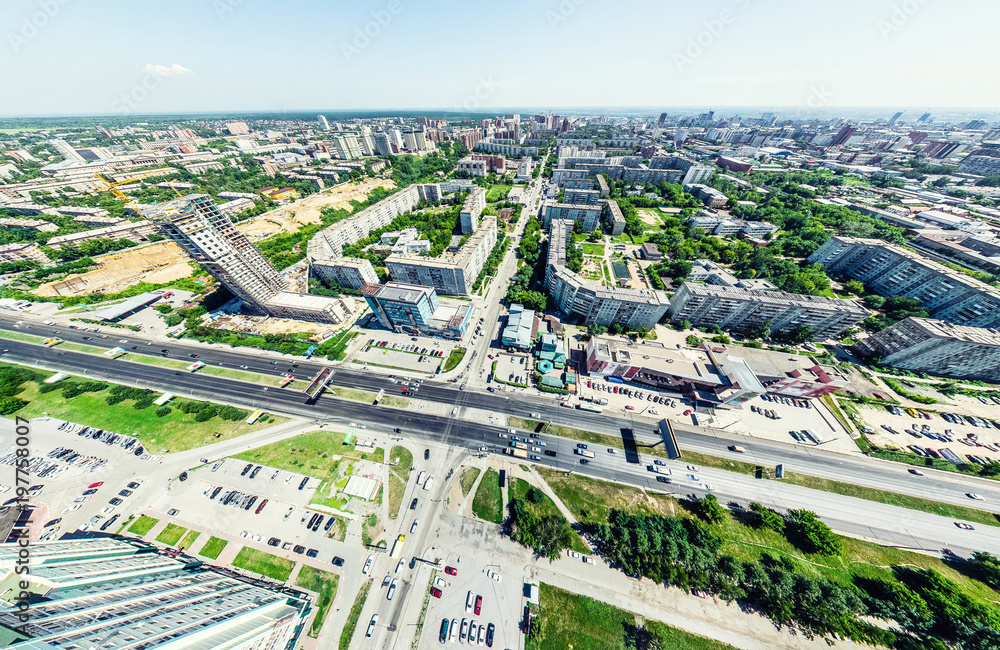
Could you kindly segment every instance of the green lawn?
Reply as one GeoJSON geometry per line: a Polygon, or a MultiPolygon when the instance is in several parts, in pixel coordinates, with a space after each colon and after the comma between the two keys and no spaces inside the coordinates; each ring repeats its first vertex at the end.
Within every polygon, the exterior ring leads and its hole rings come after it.
{"type": "Polygon", "coordinates": [[[176,547],[183,550],[190,548],[193,544],[200,536],[200,531],[190,530],[176,547]]]}
{"type": "MultiPolygon", "coordinates": [[[[269,386],[279,386],[283,376],[271,375],[266,375],[234,369],[222,368],[211,366],[206,366],[195,372],[203,374],[269,386]]],[[[194,360],[183,360],[144,355],[136,353],[128,353],[119,358],[132,363],[137,363],[160,366],[175,369],[186,369],[194,360]]],[[[287,388],[304,388],[308,381],[300,381],[296,380],[289,384],[287,388]]]]}
{"type": "MultiPolygon", "coordinates": [[[[540,490],[536,490],[535,499],[540,498],[536,504],[526,497],[533,486],[528,481],[515,477],[508,482],[508,499],[520,498],[525,502],[527,510],[534,513],[539,518],[551,516],[557,516],[564,521],[566,520],[552,499],[540,490]]],[[[590,553],[590,550],[575,531],[573,537],[572,549],[582,553],[590,553]]]]}
{"type": "Polygon", "coordinates": [[[576,650],[630,650],[638,647],[665,650],[735,650],[732,646],[683,631],[652,620],[643,621],[632,613],[583,595],[572,593],[541,582],[539,602],[542,638],[526,640],[525,645],[526,650],[541,650],[569,648],[576,650]],[[631,643],[626,644],[626,637],[636,638],[635,632],[643,630],[649,640],[638,646],[631,643]]]}
{"type": "Polygon", "coordinates": [[[488,469],[480,482],[472,504],[473,513],[480,518],[490,522],[498,524],[502,522],[503,517],[502,508],[502,494],[499,484],[499,473],[492,469],[488,469]]]}
{"type": "Polygon", "coordinates": [[[198,553],[201,556],[212,559],[217,559],[218,557],[228,544],[228,540],[211,536],[209,539],[198,553]]]}
{"type": "Polygon", "coordinates": [[[188,450],[269,427],[274,423],[285,422],[288,418],[262,418],[253,425],[247,425],[244,419],[233,422],[214,417],[205,422],[196,422],[194,414],[185,414],[171,403],[171,412],[164,417],[157,417],[154,412],[159,408],[154,405],[138,411],[133,408],[134,400],[126,400],[110,408],[105,398],[107,390],[96,393],[85,393],[67,400],[59,390],[41,394],[36,383],[24,383],[24,389],[17,397],[31,402],[17,413],[21,418],[35,418],[43,415],[126,434],[134,434],[151,453],[160,453],[164,449],[174,452],[188,450]],[[219,438],[213,436],[217,431],[219,438]]]}
{"type": "Polygon", "coordinates": [[[444,364],[442,372],[447,372],[457,367],[464,357],[466,353],[465,348],[456,348],[450,352],[444,364]]]}
{"type": "Polygon", "coordinates": [[[467,468],[462,474],[460,478],[460,483],[463,495],[464,496],[468,495],[476,480],[481,472],[480,468],[467,468]]]}
{"type": "Polygon", "coordinates": [[[604,254],[605,248],[603,244],[583,243],[582,248],[584,255],[603,256],[604,254]]]}
{"type": "Polygon", "coordinates": [[[317,638],[330,608],[335,598],[339,580],[339,575],[321,570],[303,564],[296,578],[295,585],[314,592],[318,594],[314,604],[316,612],[311,625],[307,633],[311,638],[317,638]]]}
{"type": "Polygon", "coordinates": [[[174,523],[169,523],[156,538],[156,541],[172,547],[176,546],[180,540],[187,531],[187,529],[174,523]]]}
{"type": "MultiPolygon", "coordinates": [[[[369,404],[373,404],[377,396],[377,393],[353,389],[346,388],[338,386],[332,386],[332,392],[336,397],[369,404]]],[[[380,403],[382,405],[397,408],[407,408],[410,402],[405,398],[392,395],[386,395],[380,403]]]]}
{"type": "Polygon", "coordinates": [[[142,537],[149,533],[156,525],[159,520],[142,514],[128,529],[128,532],[136,535],[142,537]]]}
{"type": "Polygon", "coordinates": [[[357,626],[363,607],[372,584],[372,580],[367,580],[359,590],[348,616],[341,633],[338,646],[340,650],[348,650],[357,626]]]}
{"type": "Polygon", "coordinates": [[[287,559],[244,546],[233,561],[231,565],[259,574],[269,577],[280,582],[286,582],[296,563],[287,559]]]}
{"type": "Polygon", "coordinates": [[[492,185],[487,193],[487,201],[495,202],[504,199],[511,189],[513,185],[506,185],[500,184],[498,185],[492,185]]]}

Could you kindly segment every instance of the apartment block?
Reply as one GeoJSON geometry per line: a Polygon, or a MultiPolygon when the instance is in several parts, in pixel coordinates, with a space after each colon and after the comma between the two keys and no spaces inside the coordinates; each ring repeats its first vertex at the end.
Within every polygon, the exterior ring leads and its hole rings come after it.
{"type": "Polygon", "coordinates": [[[338,257],[311,260],[310,266],[313,273],[326,283],[334,282],[340,286],[353,289],[360,289],[362,285],[378,283],[379,279],[374,267],[369,260],[361,258],[338,257]]]}
{"type": "Polygon", "coordinates": [[[728,202],[728,197],[720,191],[705,185],[696,183],[694,184],[684,184],[684,190],[693,195],[700,200],[707,206],[711,208],[724,207],[728,202]]]}
{"type": "Polygon", "coordinates": [[[777,232],[778,227],[767,222],[747,221],[730,218],[716,214],[700,213],[690,219],[691,224],[709,234],[723,236],[743,233],[752,237],[760,237],[777,232]]]}
{"type": "Polygon", "coordinates": [[[500,155],[471,154],[457,161],[456,168],[460,171],[464,171],[475,177],[483,177],[491,173],[503,174],[506,170],[506,159],[500,155]]]}
{"type": "Polygon", "coordinates": [[[699,327],[715,325],[737,331],[745,331],[756,325],[769,324],[772,332],[786,332],[801,324],[810,327],[816,340],[824,340],[832,338],[871,315],[869,311],[853,301],[781,292],[685,282],[670,300],[669,316],[673,323],[686,320],[699,327]]]}
{"type": "Polygon", "coordinates": [[[964,173],[983,175],[1000,173],[1000,143],[985,143],[979,148],[974,150],[959,163],[959,169],[964,173]]]}
{"type": "Polygon", "coordinates": [[[538,147],[521,146],[516,144],[506,144],[497,142],[492,139],[484,139],[474,143],[474,149],[478,151],[487,151],[493,153],[501,154],[509,157],[534,156],[538,156],[538,147]]]}
{"type": "Polygon", "coordinates": [[[580,223],[584,231],[592,232],[599,227],[601,214],[604,210],[604,205],[575,205],[546,201],[542,206],[543,220],[543,227],[548,228],[553,221],[566,219],[580,223]]]}
{"type": "Polygon", "coordinates": [[[993,381],[1000,375],[1000,330],[962,326],[939,320],[910,317],[903,320],[859,342],[856,347],[859,353],[870,358],[877,358],[881,364],[913,371],[962,379],[993,381]]]}
{"type": "Polygon", "coordinates": [[[627,224],[626,220],[617,202],[613,199],[609,199],[603,202],[605,207],[604,216],[605,222],[612,236],[618,236],[622,234],[627,224]]]}
{"type": "Polygon", "coordinates": [[[469,234],[478,229],[480,216],[486,205],[486,189],[478,187],[470,193],[464,202],[460,212],[460,221],[461,229],[463,234],[469,234]]]}
{"type": "Polygon", "coordinates": [[[591,189],[575,189],[565,188],[564,193],[563,202],[567,204],[584,205],[596,205],[601,197],[600,191],[591,189]]]}
{"type": "Polygon", "coordinates": [[[901,247],[888,244],[880,240],[842,237],[832,237],[808,258],[808,262],[822,264],[831,275],[861,280],[869,290],[884,295],[902,295],[918,300],[933,318],[959,325],[981,328],[1000,328],[1000,291],[986,284],[901,247]]]}
{"type": "Polygon", "coordinates": [[[464,336],[474,312],[474,305],[468,302],[439,300],[434,289],[424,286],[393,282],[385,284],[366,284],[361,290],[373,312],[385,328],[392,331],[428,336],[437,336],[458,340],[464,336]]]}
{"type": "Polygon", "coordinates": [[[11,244],[0,245],[0,263],[23,261],[33,261],[41,263],[48,263],[49,259],[36,243],[13,243],[11,244]]]}
{"type": "Polygon", "coordinates": [[[356,135],[352,134],[334,136],[331,141],[334,149],[338,158],[342,160],[354,160],[362,157],[362,151],[356,135]]]}
{"type": "Polygon", "coordinates": [[[217,569],[187,556],[171,556],[141,542],[102,537],[31,543],[31,572],[21,573],[18,544],[0,546],[0,631],[7,642],[26,650],[61,648],[101,648],[105,650],[144,648],[225,648],[231,650],[283,650],[299,646],[299,636],[312,609],[309,595],[267,580],[250,580],[228,570],[217,569]],[[22,590],[33,594],[28,618],[23,616],[16,600],[22,590]]]}
{"type": "Polygon", "coordinates": [[[667,311],[669,304],[665,293],[653,290],[601,287],[566,268],[566,247],[572,245],[573,221],[565,219],[551,220],[549,235],[549,247],[545,278],[548,291],[555,301],[557,309],[567,314],[580,316],[585,324],[609,326],[615,323],[636,328],[652,328],[667,311]]]}
{"type": "Polygon", "coordinates": [[[386,260],[386,267],[394,281],[411,284],[433,287],[438,293],[448,295],[467,295],[471,293],[473,285],[497,242],[497,218],[493,216],[485,216],[476,230],[469,237],[464,245],[456,253],[444,253],[437,258],[412,255],[390,255],[386,260]]]}
{"type": "Polygon", "coordinates": [[[279,273],[219,209],[208,195],[197,194],[181,197],[164,203],[142,208],[144,216],[175,242],[245,304],[252,312],[267,313],[264,303],[284,289],[284,282],[279,273]]]}
{"type": "Polygon", "coordinates": [[[0,218],[0,227],[4,227],[13,230],[26,230],[38,232],[53,232],[58,230],[59,226],[46,220],[34,219],[0,218]]]}
{"type": "Polygon", "coordinates": [[[147,220],[142,220],[134,222],[124,222],[114,225],[51,238],[47,243],[48,247],[57,248],[70,244],[77,244],[84,241],[101,238],[114,239],[127,239],[135,241],[145,241],[149,235],[156,233],[158,230],[155,224],[147,220]]]}
{"type": "MultiPolygon", "coordinates": [[[[552,182],[556,185],[562,187],[568,180],[574,180],[587,179],[590,175],[588,169],[557,169],[552,169],[552,182]]],[[[592,179],[590,182],[592,187],[592,179]]]]}

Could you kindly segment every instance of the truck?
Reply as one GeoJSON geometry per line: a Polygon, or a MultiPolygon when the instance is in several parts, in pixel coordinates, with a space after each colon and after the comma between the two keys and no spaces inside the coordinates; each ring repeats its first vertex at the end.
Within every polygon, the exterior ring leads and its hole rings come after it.
{"type": "Polygon", "coordinates": [[[603,413],[603,408],[589,404],[584,403],[577,405],[577,409],[583,411],[595,413],[603,413]]]}
{"type": "Polygon", "coordinates": [[[504,449],[504,453],[508,455],[520,458],[527,458],[528,454],[526,450],[522,449],[508,447],[504,449]]]}
{"type": "Polygon", "coordinates": [[[509,443],[509,447],[526,450],[528,449],[528,445],[525,443],[520,442],[516,441],[513,441],[509,443]]]}
{"type": "Polygon", "coordinates": [[[423,483],[426,476],[426,472],[422,471],[418,474],[417,480],[417,484],[419,485],[423,483]]]}
{"type": "Polygon", "coordinates": [[[607,398],[598,398],[595,403],[596,403],[603,406],[608,404],[609,403],[607,398]]]}
{"type": "Polygon", "coordinates": [[[593,459],[595,456],[594,452],[584,449],[578,448],[574,450],[575,455],[576,454],[584,457],[593,459]]]}
{"type": "Polygon", "coordinates": [[[400,534],[394,542],[390,554],[390,558],[396,559],[400,556],[404,542],[405,542],[406,536],[405,534],[400,534]]]}
{"type": "Polygon", "coordinates": [[[656,473],[666,475],[671,475],[671,470],[665,467],[655,464],[647,465],[647,470],[656,473]]]}

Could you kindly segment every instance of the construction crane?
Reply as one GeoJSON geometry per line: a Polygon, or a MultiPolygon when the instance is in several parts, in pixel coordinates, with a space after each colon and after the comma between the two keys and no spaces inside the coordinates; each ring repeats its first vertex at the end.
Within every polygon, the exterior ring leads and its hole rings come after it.
{"type": "Polygon", "coordinates": [[[116,182],[109,181],[109,180],[99,173],[95,172],[94,175],[103,185],[103,187],[96,191],[109,191],[118,199],[127,205],[133,201],[133,199],[124,194],[118,187],[132,182],[132,180],[116,182]]]}

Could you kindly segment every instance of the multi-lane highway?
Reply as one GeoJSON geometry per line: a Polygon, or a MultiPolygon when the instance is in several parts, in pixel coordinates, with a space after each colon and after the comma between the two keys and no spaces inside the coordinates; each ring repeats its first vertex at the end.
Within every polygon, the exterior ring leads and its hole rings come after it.
{"type": "MultiPolygon", "coordinates": [[[[685,494],[705,494],[707,483],[722,502],[733,501],[744,504],[753,499],[777,508],[807,508],[817,512],[838,531],[905,547],[938,550],[946,547],[961,553],[1000,547],[1000,528],[979,526],[973,531],[958,530],[952,521],[937,516],[806,489],[776,481],[757,481],[749,476],[703,468],[693,472],[699,479],[689,479],[683,462],[672,462],[673,484],[658,484],[642,463],[628,463],[623,453],[609,454],[603,449],[594,449],[599,456],[584,467],[572,453],[576,440],[546,438],[549,450],[557,452],[557,457],[541,456],[540,464],[652,489],[685,494]]],[[[10,360],[193,397],[260,408],[272,412],[341,423],[365,419],[385,428],[401,427],[405,434],[461,448],[489,447],[498,450],[504,428],[465,421],[461,409],[487,397],[498,400],[503,398],[436,387],[440,398],[451,398],[461,411],[454,418],[322,397],[311,405],[301,392],[264,387],[246,382],[109,359],[102,356],[56,349],[8,340],[5,356],[10,360]]],[[[525,416],[530,408],[554,419],[568,409],[537,403],[506,404],[506,410],[525,416]]],[[[609,418],[597,418],[586,428],[609,430],[609,418]]],[[[692,439],[708,439],[712,445],[720,445],[722,441],[692,430],[687,436],[692,439]]],[[[436,392],[429,385],[420,395],[425,400],[436,392]]],[[[927,476],[928,481],[940,485],[943,478],[927,476]]],[[[890,472],[903,472],[899,467],[889,465],[890,472]]]]}

